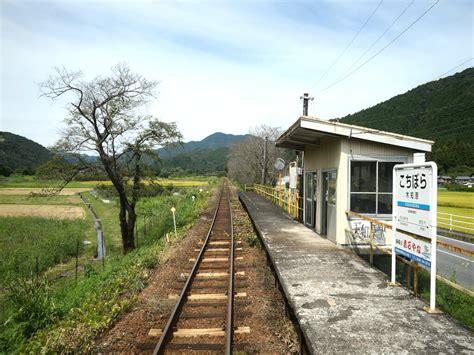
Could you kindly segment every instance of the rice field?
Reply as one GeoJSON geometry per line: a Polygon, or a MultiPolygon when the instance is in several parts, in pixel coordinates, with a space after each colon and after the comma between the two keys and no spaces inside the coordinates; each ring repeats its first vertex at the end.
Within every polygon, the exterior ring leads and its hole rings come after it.
{"type": "Polygon", "coordinates": [[[459,192],[442,190],[438,190],[438,225],[441,227],[454,230],[465,233],[474,234],[474,193],[466,192],[459,192]],[[449,216],[450,213],[454,216],[449,216]]]}

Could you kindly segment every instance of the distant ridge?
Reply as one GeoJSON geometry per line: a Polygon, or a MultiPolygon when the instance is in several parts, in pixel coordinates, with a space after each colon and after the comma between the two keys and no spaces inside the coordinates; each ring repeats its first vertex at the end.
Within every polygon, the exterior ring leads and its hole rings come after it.
{"type": "Polygon", "coordinates": [[[169,148],[163,148],[157,151],[162,159],[161,168],[162,172],[197,174],[225,174],[229,149],[232,145],[247,139],[251,135],[236,135],[216,132],[199,141],[192,141],[169,148]]]}
{"type": "Polygon", "coordinates": [[[223,148],[228,148],[232,145],[245,139],[251,135],[238,135],[228,134],[220,132],[216,132],[199,141],[191,141],[178,145],[168,148],[164,148],[157,150],[163,160],[180,154],[191,152],[197,150],[213,150],[223,148]]]}
{"type": "Polygon", "coordinates": [[[48,149],[33,141],[22,136],[7,132],[0,132],[0,175],[7,175],[12,173],[33,174],[36,168],[43,163],[51,159],[52,155],[48,149]]]}

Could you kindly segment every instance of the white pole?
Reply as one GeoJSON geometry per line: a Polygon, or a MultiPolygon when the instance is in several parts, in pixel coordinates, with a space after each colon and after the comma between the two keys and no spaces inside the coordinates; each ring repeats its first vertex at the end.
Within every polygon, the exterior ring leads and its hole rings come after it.
{"type": "Polygon", "coordinates": [[[437,238],[437,187],[436,183],[437,171],[437,167],[436,163],[431,162],[430,164],[432,168],[432,174],[431,178],[432,184],[432,189],[431,206],[432,210],[431,217],[432,215],[431,228],[431,239],[432,244],[431,249],[431,263],[430,302],[430,310],[435,312],[436,300],[436,277],[437,267],[436,260],[437,238]]]}
{"type": "Polygon", "coordinates": [[[176,223],[175,212],[176,210],[174,206],[173,208],[172,206],[171,211],[173,215],[173,220],[174,226],[175,236],[177,239],[177,230],[176,223]]]}
{"type": "Polygon", "coordinates": [[[395,285],[396,281],[396,262],[395,245],[397,225],[397,217],[395,213],[397,209],[396,206],[396,192],[397,188],[396,167],[395,165],[393,169],[392,186],[392,248],[391,271],[391,284],[395,285]]]}

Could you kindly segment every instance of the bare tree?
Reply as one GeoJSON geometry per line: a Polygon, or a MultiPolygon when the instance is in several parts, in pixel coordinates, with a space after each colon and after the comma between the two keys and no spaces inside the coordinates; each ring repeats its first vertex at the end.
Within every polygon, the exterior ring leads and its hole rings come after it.
{"type": "Polygon", "coordinates": [[[239,143],[232,146],[229,153],[228,166],[228,175],[232,178],[243,184],[255,183],[261,181],[262,171],[266,172],[264,180],[271,183],[276,180],[278,173],[274,167],[277,158],[282,158],[287,162],[292,159],[294,153],[285,149],[275,147],[275,142],[282,132],[280,128],[266,125],[261,125],[250,130],[250,137],[239,143]],[[264,159],[265,137],[268,139],[267,144],[266,159],[264,159]]]}
{"type": "Polygon", "coordinates": [[[120,64],[112,68],[110,76],[99,76],[89,81],[82,80],[82,72],[72,72],[65,69],[56,69],[56,73],[40,85],[43,96],[55,99],[67,94],[73,97],[67,108],[65,122],[68,127],[61,131],[61,137],[54,148],[62,154],[74,155],[75,166],[79,169],[102,169],[110,179],[118,194],[120,208],[119,217],[124,255],[134,249],[134,232],[136,217],[135,209],[139,196],[140,185],[146,169],[144,158],[152,157],[157,158],[156,147],[170,144],[182,138],[175,123],[165,123],[147,115],[141,115],[139,111],[152,97],[157,83],[146,79],[138,74],[132,73],[126,65],[120,64]],[[93,152],[99,157],[95,163],[85,159],[82,153],[93,152]]]}

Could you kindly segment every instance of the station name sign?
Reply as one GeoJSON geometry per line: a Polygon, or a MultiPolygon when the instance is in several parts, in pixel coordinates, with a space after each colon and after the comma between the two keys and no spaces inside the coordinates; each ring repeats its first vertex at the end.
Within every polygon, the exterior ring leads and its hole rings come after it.
{"type": "Polygon", "coordinates": [[[404,231],[431,239],[431,234],[433,210],[432,192],[433,178],[433,172],[430,166],[421,166],[421,167],[402,169],[395,169],[395,179],[396,183],[395,190],[395,215],[397,219],[397,228],[404,231]]]}
{"type": "Polygon", "coordinates": [[[436,255],[437,233],[437,165],[433,162],[425,162],[427,163],[395,165],[393,169],[393,204],[392,227],[393,231],[392,248],[392,265],[391,280],[392,284],[396,284],[396,254],[401,255],[410,260],[430,268],[430,311],[435,312],[436,286],[436,255]]]}

